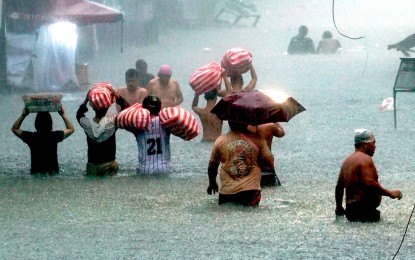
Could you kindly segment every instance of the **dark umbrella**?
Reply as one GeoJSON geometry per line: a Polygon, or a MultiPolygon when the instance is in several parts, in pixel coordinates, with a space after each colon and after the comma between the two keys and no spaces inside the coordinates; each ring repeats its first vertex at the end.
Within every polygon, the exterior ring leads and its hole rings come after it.
{"type": "Polygon", "coordinates": [[[306,109],[294,99],[290,97],[283,102],[279,103],[264,93],[257,91],[251,91],[249,92],[241,92],[222,98],[210,112],[217,115],[220,119],[253,125],[258,125],[273,122],[288,122],[293,117],[306,109]]]}

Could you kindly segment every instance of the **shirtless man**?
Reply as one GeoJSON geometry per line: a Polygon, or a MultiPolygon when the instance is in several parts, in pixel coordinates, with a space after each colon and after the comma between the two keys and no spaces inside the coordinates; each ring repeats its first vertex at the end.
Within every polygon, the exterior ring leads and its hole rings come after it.
{"type": "Polygon", "coordinates": [[[247,86],[243,88],[244,81],[243,80],[243,76],[240,74],[231,75],[230,78],[231,88],[228,89],[228,88],[224,91],[219,92],[219,96],[222,97],[226,96],[243,91],[251,91],[255,88],[257,80],[257,74],[251,62],[251,64],[249,70],[250,71],[251,79],[247,86]]]}
{"type": "Polygon", "coordinates": [[[329,31],[325,31],[322,36],[322,39],[319,41],[318,46],[316,50],[317,53],[326,54],[333,54],[338,53],[338,52],[341,47],[341,45],[338,39],[333,39],[332,37],[332,33],[329,31]]]}
{"type": "Polygon", "coordinates": [[[149,81],[155,78],[153,74],[147,72],[147,64],[144,60],[140,59],[136,61],[135,66],[139,76],[139,86],[144,88],[147,89],[148,89],[148,85],[149,81]]]}
{"type": "MultiPolygon", "coordinates": [[[[125,81],[127,86],[126,87],[122,87],[118,89],[118,93],[127,101],[128,105],[132,105],[136,103],[140,103],[141,104],[143,102],[144,98],[148,96],[148,92],[145,88],[139,87],[139,81],[138,74],[137,70],[133,69],[128,69],[125,74],[125,81]]],[[[121,107],[117,106],[117,110],[119,111],[121,107]]]]}
{"type": "MultiPolygon", "coordinates": [[[[285,137],[285,132],[281,125],[277,122],[273,123],[269,123],[256,126],[248,126],[248,130],[252,132],[257,132],[261,137],[265,139],[268,147],[271,151],[272,141],[274,136],[280,138],[285,137]]],[[[262,169],[261,186],[280,186],[281,183],[277,176],[274,168],[270,169],[262,169]]]]}
{"type": "Polygon", "coordinates": [[[168,107],[172,107],[180,105],[183,101],[182,93],[179,85],[177,81],[171,78],[172,73],[171,69],[169,65],[162,65],[159,70],[157,77],[149,82],[149,94],[157,96],[161,99],[162,108],[168,107]]]}
{"type": "Polygon", "coordinates": [[[220,119],[214,114],[210,112],[216,104],[218,93],[217,89],[215,89],[205,93],[204,97],[206,100],[206,106],[203,108],[198,107],[199,95],[195,94],[192,104],[192,109],[200,118],[202,124],[203,130],[203,136],[202,141],[211,142],[216,140],[216,138],[220,136],[222,132],[222,120],[220,119]]]}
{"type": "Polygon", "coordinates": [[[388,190],[382,187],[378,181],[378,174],[372,158],[376,148],[374,135],[369,130],[363,129],[357,129],[355,135],[355,151],[345,159],[341,168],[336,187],[335,192],[336,207],[335,214],[339,216],[345,214],[348,221],[372,222],[376,222],[380,220],[380,212],[376,209],[381,203],[382,196],[387,196],[393,199],[397,198],[399,201],[402,197],[401,190],[388,190]],[[346,210],[343,209],[342,202],[345,188],[346,192],[346,210]]]}

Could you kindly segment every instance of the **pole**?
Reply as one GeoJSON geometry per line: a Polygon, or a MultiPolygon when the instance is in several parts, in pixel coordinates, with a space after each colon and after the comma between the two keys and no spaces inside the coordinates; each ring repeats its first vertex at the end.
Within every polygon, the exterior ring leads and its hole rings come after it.
{"type": "Polygon", "coordinates": [[[6,11],[7,7],[6,4],[7,0],[1,0],[2,6],[1,4],[2,10],[1,22],[0,41],[0,92],[4,92],[7,86],[7,61],[6,40],[6,11]]]}

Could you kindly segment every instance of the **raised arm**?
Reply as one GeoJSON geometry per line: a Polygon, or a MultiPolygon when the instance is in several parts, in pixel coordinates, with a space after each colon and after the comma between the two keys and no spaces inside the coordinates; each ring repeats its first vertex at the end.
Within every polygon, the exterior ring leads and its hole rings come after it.
{"type": "Polygon", "coordinates": [[[67,116],[67,115],[62,107],[59,113],[64,121],[66,128],[63,132],[64,132],[64,139],[70,136],[74,131],[74,127],[73,125],[67,116]]]}
{"type": "Polygon", "coordinates": [[[246,87],[241,90],[244,91],[250,91],[254,90],[255,87],[257,82],[257,75],[253,65],[252,64],[251,62],[250,69],[251,79],[249,83],[246,87]]]}
{"type": "Polygon", "coordinates": [[[87,104],[89,100],[88,97],[88,93],[85,99],[81,105],[79,107],[77,111],[76,118],[78,122],[79,123],[80,123],[80,119],[83,117],[85,117],[85,113],[88,112],[87,104]]]}
{"type": "Polygon", "coordinates": [[[219,90],[218,92],[218,96],[223,97],[227,96],[228,95],[232,94],[233,91],[232,86],[227,74],[226,70],[223,70],[222,73],[222,77],[224,82],[225,88],[225,90],[219,90]]]}
{"type": "Polygon", "coordinates": [[[17,137],[21,138],[22,132],[23,132],[20,128],[23,121],[28,114],[29,114],[27,109],[25,108],[24,108],[21,115],[17,119],[14,123],[11,129],[11,130],[17,137]]]}
{"type": "Polygon", "coordinates": [[[200,111],[200,108],[198,106],[199,99],[199,95],[195,93],[194,97],[192,101],[192,109],[195,113],[199,115],[200,111]]]}

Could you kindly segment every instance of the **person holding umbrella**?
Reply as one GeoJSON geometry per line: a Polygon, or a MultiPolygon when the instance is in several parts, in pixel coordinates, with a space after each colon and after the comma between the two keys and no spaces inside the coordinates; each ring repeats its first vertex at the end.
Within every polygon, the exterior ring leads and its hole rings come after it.
{"type": "Polygon", "coordinates": [[[274,164],[274,159],[272,154],[267,145],[265,140],[256,133],[248,131],[247,124],[237,122],[229,121],[230,132],[220,136],[216,140],[212,149],[208,167],[209,184],[207,190],[208,195],[219,193],[219,205],[226,203],[233,203],[245,206],[258,206],[261,199],[261,189],[260,185],[261,177],[261,168],[258,162],[260,161],[265,167],[273,168],[274,164]],[[220,180],[221,186],[220,189],[216,181],[218,170],[220,164],[222,165],[220,172],[220,180]]]}
{"type": "Polygon", "coordinates": [[[261,168],[265,171],[273,171],[274,167],[274,158],[267,144],[266,140],[256,132],[252,132],[247,129],[249,125],[256,126],[268,123],[277,122],[287,122],[292,118],[306,109],[294,99],[290,97],[282,103],[278,103],[260,91],[250,91],[248,92],[241,92],[222,98],[215,106],[211,112],[215,114],[222,120],[228,120],[230,131],[223,135],[219,136],[216,140],[212,149],[208,167],[209,185],[207,191],[208,195],[219,191],[219,204],[231,202],[248,206],[257,206],[261,199],[261,189],[260,185],[261,177],[261,168]],[[221,188],[216,181],[217,172],[220,164],[222,164],[220,171],[221,188]]]}

